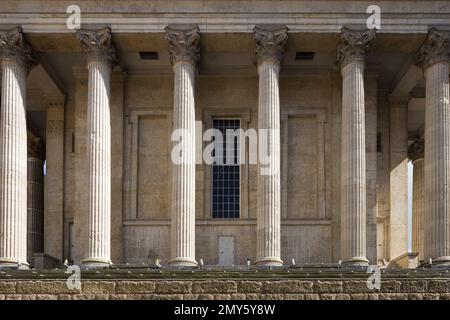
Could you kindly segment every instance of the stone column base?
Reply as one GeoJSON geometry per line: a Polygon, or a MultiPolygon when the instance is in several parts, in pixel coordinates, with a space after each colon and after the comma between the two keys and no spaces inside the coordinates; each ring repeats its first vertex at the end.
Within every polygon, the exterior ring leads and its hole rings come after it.
{"type": "Polygon", "coordinates": [[[268,257],[269,258],[264,258],[258,259],[253,263],[258,267],[279,267],[283,266],[283,261],[280,259],[276,258],[272,258],[268,257]]]}
{"type": "Polygon", "coordinates": [[[30,269],[28,262],[18,262],[17,260],[5,258],[0,258],[0,270],[3,269],[17,269],[26,270],[30,269]]]}
{"type": "Polygon", "coordinates": [[[194,267],[198,266],[197,260],[189,258],[185,258],[179,257],[181,258],[175,258],[169,261],[169,265],[173,267],[194,267]]]}
{"type": "Polygon", "coordinates": [[[431,268],[450,268],[450,256],[442,256],[444,257],[439,257],[435,259],[432,260],[431,268]]]}
{"type": "Polygon", "coordinates": [[[353,257],[351,258],[346,260],[342,262],[342,266],[345,267],[365,267],[369,266],[369,261],[364,257],[353,257]]]}
{"type": "Polygon", "coordinates": [[[97,258],[89,258],[82,261],[83,268],[84,267],[89,268],[109,268],[111,264],[111,262],[103,259],[97,258]]]}

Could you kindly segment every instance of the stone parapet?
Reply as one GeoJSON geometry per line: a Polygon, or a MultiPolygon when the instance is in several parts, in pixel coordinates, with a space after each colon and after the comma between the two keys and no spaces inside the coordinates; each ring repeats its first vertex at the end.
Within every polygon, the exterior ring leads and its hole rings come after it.
{"type": "Polygon", "coordinates": [[[389,270],[382,270],[380,289],[369,289],[366,284],[369,274],[362,271],[340,271],[343,269],[294,270],[270,271],[218,271],[214,272],[206,271],[177,271],[169,270],[139,269],[131,270],[110,270],[81,272],[81,290],[69,289],[66,284],[66,279],[69,275],[62,270],[44,271],[13,271],[0,273],[0,300],[20,299],[35,300],[80,300],[84,299],[113,300],[133,300],[174,299],[187,300],[198,299],[215,300],[219,299],[230,300],[353,300],[403,300],[407,299],[424,300],[450,300],[450,278],[448,273],[428,269],[406,270],[399,271],[389,270]]]}

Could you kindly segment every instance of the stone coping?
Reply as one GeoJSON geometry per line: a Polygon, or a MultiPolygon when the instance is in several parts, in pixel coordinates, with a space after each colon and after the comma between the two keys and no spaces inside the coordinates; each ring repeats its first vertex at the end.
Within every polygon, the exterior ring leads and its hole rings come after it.
{"type": "MultiPolygon", "coordinates": [[[[223,279],[237,280],[242,279],[263,279],[267,280],[288,279],[318,280],[361,279],[367,279],[369,275],[364,269],[356,269],[352,270],[340,268],[303,268],[263,270],[253,269],[222,269],[208,270],[196,269],[188,270],[157,268],[122,268],[118,269],[110,268],[112,269],[90,270],[81,270],[81,275],[82,279],[104,280],[138,279],[147,280],[158,279],[171,280],[190,280],[223,279]]],[[[450,279],[450,273],[448,269],[439,269],[422,268],[418,269],[381,269],[381,277],[384,279],[396,280],[409,279],[450,279]]],[[[68,275],[66,269],[24,270],[0,270],[0,280],[36,280],[67,279],[68,275]]]]}

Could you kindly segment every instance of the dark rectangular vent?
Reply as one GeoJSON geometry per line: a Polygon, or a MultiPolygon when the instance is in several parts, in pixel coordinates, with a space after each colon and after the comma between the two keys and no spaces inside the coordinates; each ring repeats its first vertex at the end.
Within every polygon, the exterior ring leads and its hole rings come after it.
{"type": "Polygon", "coordinates": [[[296,60],[313,60],[315,53],[313,52],[297,52],[296,55],[296,60]]]}
{"type": "Polygon", "coordinates": [[[143,60],[157,60],[159,59],[158,54],[157,52],[140,52],[140,58],[143,60]]]}

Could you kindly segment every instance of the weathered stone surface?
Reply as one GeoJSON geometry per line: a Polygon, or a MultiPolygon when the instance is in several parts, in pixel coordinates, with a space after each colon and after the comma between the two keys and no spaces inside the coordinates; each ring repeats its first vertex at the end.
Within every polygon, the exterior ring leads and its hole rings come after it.
{"type": "Polygon", "coordinates": [[[439,294],[435,293],[424,293],[423,295],[423,299],[426,300],[439,300],[440,296],[439,294]]]}
{"type": "MultiPolygon", "coordinates": [[[[57,300],[58,298],[58,296],[54,294],[37,294],[39,295],[35,295],[35,300],[57,300]]],[[[107,296],[106,295],[103,299],[107,298],[107,296]]]]}
{"type": "Polygon", "coordinates": [[[341,281],[321,281],[319,280],[314,283],[314,292],[323,293],[321,292],[332,293],[338,293],[343,291],[343,282],[341,281]]]}
{"type": "Polygon", "coordinates": [[[229,300],[231,299],[231,295],[229,294],[214,294],[213,297],[214,300],[229,300]]]}
{"type": "Polygon", "coordinates": [[[313,281],[291,280],[281,280],[279,281],[265,281],[262,286],[261,292],[266,293],[306,293],[313,292],[313,281]]]}
{"type": "Polygon", "coordinates": [[[113,282],[97,281],[89,281],[85,282],[82,282],[82,290],[83,294],[105,294],[114,293],[115,291],[115,283],[113,282]]]}
{"type": "Polygon", "coordinates": [[[401,287],[401,291],[404,292],[420,293],[428,291],[427,290],[427,281],[423,280],[415,280],[413,281],[406,281],[402,282],[401,287]]]}
{"type": "Polygon", "coordinates": [[[336,294],[321,294],[320,296],[321,300],[335,300],[336,298],[336,294]]]}
{"type": "Polygon", "coordinates": [[[72,300],[107,300],[109,299],[109,295],[107,294],[77,294],[72,296],[72,300]]]}
{"type": "Polygon", "coordinates": [[[121,281],[123,282],[118,282],[116,285],[115,292],[120,294],[124,294],[129,293],[127,294],[146,293],[153,293],[155,290],[155,282],[153,281],[121,281]]]}
{"type": "Polygon", "coordinates": [[[319,300],[320,298],[318,294],[305,294],[304,296],[304,300],[319,300]]]}
{"type": "Polygon", "coordinates": [[[190,293],[191,291],[192,286],[192,282],[188,281],[158,281],[156,284],[155,292],[162,293],[190,293]]]}
{"type": "Polygon", "coordinates": [[[431,292],[444,292],[449,293],[450,291],[450,280],[430,280],[428,284],[428,291],[431,292]]]}
{"type": "Polygon", "coordinates": [[[12,282],[7,281],[3,282],[0,282],[0,293],[2,294],[15,293],[16,291],[16,282],[12,282]]]}
{"type": "Polygon", "coordinates": [[[392,292],[396,293],[397,292],[401,292],[400,287],[401,289],[401,283],[400,281],[390,280],[385,281],[381,280],[380,287],[380,292],[392,292]]]}
{"type": "Polygon", "coordinates": [[[354,280],[356,281],[344,281],[343,284],[343,292],[347,292],[352,293],[352,292],[357,293],[366,293],[377,292],[377,290],[370,290],[367,286],[367,285],[366,281],[354,280]]]}
{"type": "Polygon", "coordinates": [[[197,294],[184,294],[183,296],[183,300],[197,300],[199,295],[197,294]]]}
{"type": "Polygon", "coordinates": [[[31,300],[109,300],[140,300],[144,299],[159,300],[168,299],[191,300],[323,300],[402,300],[406,299],[417,300],[446,300],[450,299],[448,288],[449,281],[445,279],[439,280],[432,280],[420,278],[406,278],[402,279],[399,277],[394,280],[388,279],[381,281],[381,290],[369,290],[365,281],[358,279],[344,279],[340,278],[323,280],[311,280],[289,279],[278,280],[266,279],[253,279],[237,280],[233,279],[207,280],[188,279],[184,280],[119,280],[108,278],[108,280],[88,280],[82,281],[82,290],[68,290],[65,280],[0,280],[0,286],[4,293],[0,293],[0,300],[12,300],[16,299],[31,300]]]}
{"type": "Polygon", "coordinates": [[[407,300],[408,298],[408,294],[404,293],[381,293],[378,296],[380,301],[381,300],[407,300]]]}
{"type": "Polygon", "coordinates": [[[29,281],[25,282],[17,282],[17,293],[32,294],[64,294],[62,293],[70,294],[77,293],[80,291],[76,289],[69,289],[67,286],[65,281],[29,281]]]}
{"type": "Polygon", "coordinates": [[[262,287],[262,283],[258,281],[247,281],[243,280],[245,281],[239,281],[238,284],[238,292],[249,293],[256,293],[260,292],[262,287]]]}
{"type": "Polygon", "coordinates": [[[284,297],[285,300],[304,300],[304,295],[302,294],[285,294],[284,297]]]}
{"type": "Polygon", "coordinates": [[[237,283],[234,281],[227,281],[213,280],[211,281],[197,281],[193,282],[192,287],[192,292],[195,293],[236,293],[237,291],[237,283]]]}
{"type": "Polygon", "coordinates": [[[265,300],[282,300],[284,297],[284,295],[282,294],[260,294],[258,299],[265,300]]]}
{"type": "Polygon", "coordinates": [[[350,294],[351,301],[352,300],[367,300],[369,299],[369,295],[367,294],[350,294]]]}
{"type": "Polygon", "coordinates": [[[440,299],[443,300],[450,300],[450,293],[444,293],[440,294],[440,299]]]}

